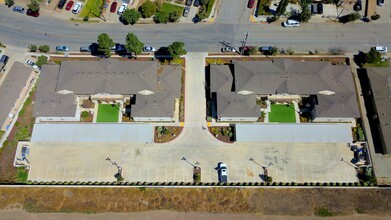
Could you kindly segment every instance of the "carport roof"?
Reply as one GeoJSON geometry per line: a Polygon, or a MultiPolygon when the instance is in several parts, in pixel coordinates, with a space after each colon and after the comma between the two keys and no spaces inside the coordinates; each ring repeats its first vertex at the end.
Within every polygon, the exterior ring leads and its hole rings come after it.
{"type": "Polygon", "coordinates": [[[146,143],[146,142],[153,143],[153,126],[148,124],[109,124],[105,123],[97,124],[60,124],[49,123],[45,124],[35,124],[30,142],[54,142],[52,143],[61,142],[133,142],[146,143]]]}
{"type": "Polygon", "coordinates": [[[236,124],[236,140],[239,142],[254,142],[277,143],[348,143],[353,142],[351,128],[348,124],[261,124],[263,125],[255,124],[236,124]]]}

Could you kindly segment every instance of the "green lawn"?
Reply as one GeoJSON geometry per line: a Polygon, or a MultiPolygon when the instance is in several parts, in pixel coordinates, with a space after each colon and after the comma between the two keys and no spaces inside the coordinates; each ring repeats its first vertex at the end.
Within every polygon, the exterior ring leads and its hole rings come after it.
{"type": "Polygon", "coordinates": [[[271,112],[269,112],[269,122],[273,122],[290,123],[295,123],[296,121],[294,106],[293,104],[288,105],[284,105],[280,104],[279,105],[275,104],[272,104],[271,107],[271,112]]]}
{"type": "Polygon", "coordinates": [[[184,8],[184,7],[176,5],[171,4],[166,2],[164,2],[159,10],[161,11],[172,12],[176,10],[182,12],[184,8]]]}
{"type": "Polygon", "coordinates": [[[119,108],[119,104],[113,106],[110,104],[99,104],[98,109],[97,122],[118,122],[119,108]]]}
{"type": "Polygon", "coordinates": [[[389,61],[381,61],[378,63],[366,63],[362,66],[365,67],[389,67],[389,61]]]}
{"type": "Polygon", "coordinates": [[[100,9],[103,4],[103,0],[87,0],[87,3],[82,7],[82,11],[79,16],[83,18],[87,16],[90,17],[100,17],[100,9]]]}

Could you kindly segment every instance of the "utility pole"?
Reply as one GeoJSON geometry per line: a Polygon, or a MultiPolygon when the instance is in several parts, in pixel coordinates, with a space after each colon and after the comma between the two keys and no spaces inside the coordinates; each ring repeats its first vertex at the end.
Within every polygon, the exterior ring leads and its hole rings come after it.
{"type": "Polygon", "coordinates": [[[246,46],[247,41],[249,33],[247,32],[246,31],[246,35],[244,40],[240,42],[242,42],[242,47],[241,45],[242,50],[240,52],[241,56],[243,54],[245,46],[246,46]]]}

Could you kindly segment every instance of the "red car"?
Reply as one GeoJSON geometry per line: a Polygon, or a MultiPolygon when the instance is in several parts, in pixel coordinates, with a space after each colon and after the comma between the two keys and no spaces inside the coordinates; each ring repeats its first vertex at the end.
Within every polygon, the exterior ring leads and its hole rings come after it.
{"type": "Polygon", "coordinates": [[[248,8],[252,9],[254,6],[254,4],[255,0],[249,0],[248,3],[248,8]]]}
{"type": "Polygon", "coordinates": [[[73,1],[69,1],[67,4],[65,9],[68,11],[71,9],[74,3],[73,1]]]}
{"type": "Polygon", "coordinates": [[[26,15],[34,17],[39,17],[39,12],[37,11],[33,11],[30,9],[28,9],[26,13],[26,15]]]}
{"type": "Polygon", "coordinates": [[[116,12],[117,4],[117,2],[113,2],[111,6],[110,11],[112,13],[116,12]]]}

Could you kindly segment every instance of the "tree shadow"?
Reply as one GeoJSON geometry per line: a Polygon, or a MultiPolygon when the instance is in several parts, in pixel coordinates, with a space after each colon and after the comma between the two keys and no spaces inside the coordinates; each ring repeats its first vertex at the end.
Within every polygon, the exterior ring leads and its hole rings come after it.
{"type": "Polygon", "coordinates": [[[359,51],[359,53],[353,56],[353,60],[361,69],[362,67],[365,62],[365,53],[361,51],[359,51]]]}

